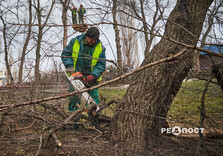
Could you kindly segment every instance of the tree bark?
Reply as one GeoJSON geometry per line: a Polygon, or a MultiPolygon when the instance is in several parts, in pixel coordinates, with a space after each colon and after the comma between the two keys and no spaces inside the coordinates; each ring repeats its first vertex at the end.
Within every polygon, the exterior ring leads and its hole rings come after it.
{"type": "MultiPolygon", "coordinates": [[[[166,63],[148,68],[135,74],[129,87],[122,100],[118,103],[116,112],[111,124],[109,132],[110,138],[118,141],[124,145],[130,147],[139,147],[146,148],[160,145],[161,141],[161,126],[165,120],[164,120],[167,115],[170,105],[180,88],[183,80],[189,71],[193,63],[194,50],[188,50],[188,52],[173,62],[166,63]]],[[[206,13],[213,0],[179,0],[171,13],[166,24],[164,36],[190,45],[196,45],[202,29],[206,13]]],[[[144,65],[179,53],[184,47],[172,42],[169,40],[162,38],[160,42],[152,48],[150,55],[147,55],[142,65],[144,65]]]]}

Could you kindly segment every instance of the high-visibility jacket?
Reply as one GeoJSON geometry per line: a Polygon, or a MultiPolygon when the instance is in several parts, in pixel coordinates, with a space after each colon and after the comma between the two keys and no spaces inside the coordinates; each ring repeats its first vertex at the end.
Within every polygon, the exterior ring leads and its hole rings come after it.
{"type": "MultiPolygon", "coordinates": [[[[61,59],[65,67],[66,68],[75,68],[75,73],[76,72],[82,72],[83,69],[84,71],[85,65],[85,60],[88,59],[84,54],[84,47],[83,42],[82,42],[85,36],[85,34],[81,35],[80,35],[70,40],[69,44],[66,46],[62,52],[61,57],[62,55],[61,59]],[[77,53],[79,57],[80,58],[74,57],[72,58],[75,54],[72,53],[77,52],[77,53]],[[74,62],[76,62],[76,63],[75,67],[74,66],[74,62]],[[74,48],[78,48],[74,50],[73,51],[74,48]],[[75,43],[76,41],[76,45],[75,43]]],[[[103,73],[106,69],[106,63],[105,58],[106,60],[106,54],[105,56],[106,49],[103,45],[101,41],[98,39],[95,46],[91,48],[91,52],[90,50],[89,53],[90,57],[99,58],[99,60],[95,59],[89,61],[91,61],[89,65],[91,66],[89,70],[84,74],[91,75],[92,75],[98,79],[103,73]]]]}
{"type": "Polygon", "coordinates": [[[73,15],[76,16],[77,12],[78,11],[74,9],[73,11],[73,15]]]}
{"type": "MultiPolygon", "coordinates": [[[[95,47],[92,58],[91,65],[91,72],[94,68],[94,67],[97,63],[100,55],[102,51],[102,46],[100,41],[95,47]]],[[[80,44],[78,40],[79,39],[76,39],[74,44],[73,47],[72,56],[74,64],[74,72],[76,68],[77,59],[78,61],[78,56],[80,49],[80,44]]],[[[100,76],[97,80],[97,81],[101,81],[102,80],[102,76],[100,76]]]]}
{"type": "Polygon", "coordinates": [[[87,11],[83,8],[81,9],[80,7],[78,11],[80,15],[81,14],[85,14],[86,12],[87,11]]]}

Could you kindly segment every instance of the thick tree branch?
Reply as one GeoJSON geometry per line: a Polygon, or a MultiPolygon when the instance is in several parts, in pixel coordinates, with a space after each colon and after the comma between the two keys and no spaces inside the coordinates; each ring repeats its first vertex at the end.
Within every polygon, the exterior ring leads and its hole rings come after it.
{"type": "Polygon", "coordinates": [[[77,91],[70,93],[58,96],[46,98],[38,100],[31,101],[18,104],[15,105],[15,104],[0,106],[0,111],[3,111],[11,108],[15,108],[23,106],[30,105],[46,101],[55,100],[59,99],[64,98],[75,95],[76,94],[85,92],[90,91],[94,89],[96,89],[109,84],[113,83],[117,81],[125,78],[147,68],[157,65],[161,63],[169,62],[173,61],[177,59],[188,51],[186,48],[182,50],[182,51],[175,55],[171,57],[168,57],[164,59],[159,60],[149,64],[147,64],[138,68],[138,69],[132,71],[121,76],[111,80],[105,82],[93,87],[84,89],[78,92],[79,91],[77,91]]]}

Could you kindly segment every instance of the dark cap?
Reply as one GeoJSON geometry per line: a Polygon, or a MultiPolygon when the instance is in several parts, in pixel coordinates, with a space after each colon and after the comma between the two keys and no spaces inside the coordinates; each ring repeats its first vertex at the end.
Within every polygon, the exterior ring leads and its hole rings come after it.
{"type": "Polygon", "coordinates": [[[88,37],[92,39],[98,39],[100,35],[100,33],[98,29],[99,28],[94,27],[90,27],[87,31],[85,35],[88,37]]]}

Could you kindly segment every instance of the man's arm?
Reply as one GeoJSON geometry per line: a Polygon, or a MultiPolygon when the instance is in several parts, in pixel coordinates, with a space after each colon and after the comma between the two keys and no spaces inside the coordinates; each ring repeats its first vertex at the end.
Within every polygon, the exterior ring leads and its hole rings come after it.
{"type": "Polygon", "coordinates": [[[72,68],[74,67],[72,55],[72,51],[74,42],[76,39],[77,38],[73,38],[69,43],[64,49],[62,52],[61,57],[63,63],[66,68],[72,68]]]}

